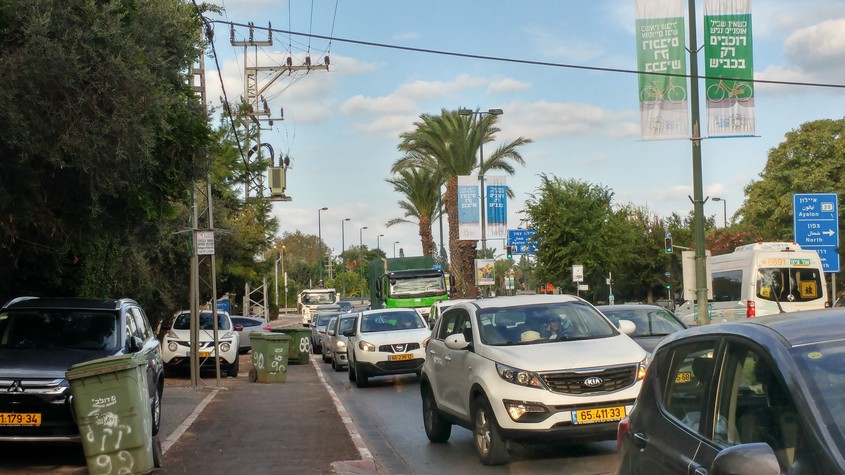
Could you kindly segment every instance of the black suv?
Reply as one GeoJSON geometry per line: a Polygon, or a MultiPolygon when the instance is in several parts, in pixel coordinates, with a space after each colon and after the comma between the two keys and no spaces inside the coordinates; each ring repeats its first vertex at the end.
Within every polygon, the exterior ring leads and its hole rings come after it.
{"type": "Polygon", "coordinates": [[[20,297],[10,301],[0,308],[0,441],[42,441],[46,442],[79,441],[80,437],[72,409],[70,390],[65,374],[72,365],[104,357],[134,353],[144,353],[148,359],[147,375],[153,436],[159,431],[161,416],[161,401],[164,383],[163,366],[159,343],[142,308],[133,299],[71,299],[20,297]]]}

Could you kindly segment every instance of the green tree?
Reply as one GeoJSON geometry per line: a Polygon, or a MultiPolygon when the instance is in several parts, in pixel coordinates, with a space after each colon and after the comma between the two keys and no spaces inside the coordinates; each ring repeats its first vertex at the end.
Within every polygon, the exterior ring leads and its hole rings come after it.
{"type": "Polygon", "coordinates": [[[479,163],[478,152],[482,146],[495,140],[495,135],[501,131],[496,125],[497,116],[489,114],[472,114],[468,120],[457,112],[443,109],[439,116],[424,114],[414,124],[414,130],[401,134],[399,149],[407,155],[393,164],[393,173],[409,167],[432,169],[446,185],[444,200],[449,226],[449,245],[450,267],[457,280],[459,295],[476,297],[476,288],[473,284],[477,241],[459,239],[458,215],[457,177],[472,174],[477,171],[484,174],[494,171],[513,175],[515,170],[512,164],[525,164],[518,148],[531,143],[530,139],[520,137],[510,142],[502,144],[483,157],[483,164],[479,163]]]}
{"type": "Polygon", "coordinates": [[[394,186],[394,190],[405,196],[405,200],[400,200],[397,204],[404,212],[404,218],[394,218],[386,223],[386,228],[403,223],[414,223],[418,225],[418,231],[421,241],[423,255],[434,255],[435,245],[432,232],[432,222],[440,213],[440,188],[442,184],[437,174],[432,169],[409,167],[396,171],[394,177],[385,180],[394,186]],[[407,219],[412,217],[415,221],[407,219]]]}

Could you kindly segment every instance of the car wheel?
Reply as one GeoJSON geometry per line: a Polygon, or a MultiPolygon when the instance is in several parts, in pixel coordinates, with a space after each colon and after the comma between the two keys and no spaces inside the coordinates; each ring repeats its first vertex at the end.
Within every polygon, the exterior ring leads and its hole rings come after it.
{"type": "Polygon", "coordinates": [[[350,382],[355,382],[356,378],[355,369],[353,364],[350,359],[348,366],[348,378],[350,382]]]}
{"type": "Polygon", "coordinates": [[[356,384],[358,388],[364,388],[368,386],[368,376],[363,368],[359,367],[356,362],[355,372],[356,384]]]}
{"type": "Polygon", "coordinates": [[[449,440],[451,433],[452,425],[443,419],[437,407],[434,397],[430,388],[425,388],[422,393],[423,419],[425,431],[429,440],[434,443],[443,443],[449,440]]]}
{"type": "Polygon", "coordinates": [[[160,429],[161,421],[161,402],[163,390],[163,387],[158,387],[155,392],[154,398],[151,407],[152,433],[153,436],[157,435],[160,429]]]}
{"type": "Polygon", "coordinates": [[[338,371],[337,363],[334,358],[331,358],[331,367],[336,371],[338,371]]]}
{"type": "Polygon", "coordinates": [[[328,355],[326,351],[322,351],[322,361],[325,363],[329,363],[331,359],[329,353],[328,355]]]}
{"type": "Polygon", "coordinates": [[[158,437],[154,436],[152,439],[153,463],[155,468],[161,468],[163,465],[163,453],[160,441],[158,437]]]}
{"type": "Polygon", "coordinates": [[[239,363],[240,359],[237,355],[233,363],[229,367],[227,374],[230,377],[237,377],[239,370],[239,363]]]}
{"type": "Polygon", "coordinates": [[[485,465],[499,465],[507,463],[510,457],[508,451],[506,442],[502,439],[491,407],[485,398],[479,397],[475,401],[473,413],[474,437],[474,443],[481,461],[485,465]]]}

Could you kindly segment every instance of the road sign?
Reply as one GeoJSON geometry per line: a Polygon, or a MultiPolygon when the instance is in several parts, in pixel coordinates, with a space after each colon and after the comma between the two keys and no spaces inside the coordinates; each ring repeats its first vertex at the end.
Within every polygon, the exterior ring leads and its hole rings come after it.
{"type": "Polygon", "coordinates": [[[839,272],[839,256],[837,250],[839,244],[838,197],[836,193],[797,193],[793,195],[794,211],[794,241],[805,249],[816,250],[821,258],[824,272],[839,272]]]}
{"type": "Polygon", "coordinates": [[[574,265],[573,264],[572,269],[573,282],[583,282],[584,278],[583,280],[584,266],[582,265],[574,265]]]}
{"type": "Polygon", "coordinates": [[[529,229],[508,229],[508,245],[512,247],[512,254],[527,254],[532,255],[537,253],[536,242],[532,239],[537,230],[529,229]]]}

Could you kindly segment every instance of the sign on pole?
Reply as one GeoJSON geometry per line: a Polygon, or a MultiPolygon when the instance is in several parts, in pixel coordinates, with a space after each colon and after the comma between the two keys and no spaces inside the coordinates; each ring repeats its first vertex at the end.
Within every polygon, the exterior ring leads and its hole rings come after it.
{"type": "Polygon", "coordinates": [[[537,253],[536,243],[533,238],[536,232],[534,229],[508,229],[508,244],[512,249],[512,254],[526,254],[533,255],[537,253]]]}
{"type": "Polygon", "coordinates": [[[584,265],[573,265],[572,270],[573,282],[580,283],[578,282],[583,282],[584,265]]]}
{"type": "Polygon", "coordinates": [[[838,198],[837,193],[797,193],[793,195],[794,211],[794,241],[804,249],[816,250],[820,257],[824,272],[839,273],[839,255],[836,251],[839,245],[838,198]]]}

